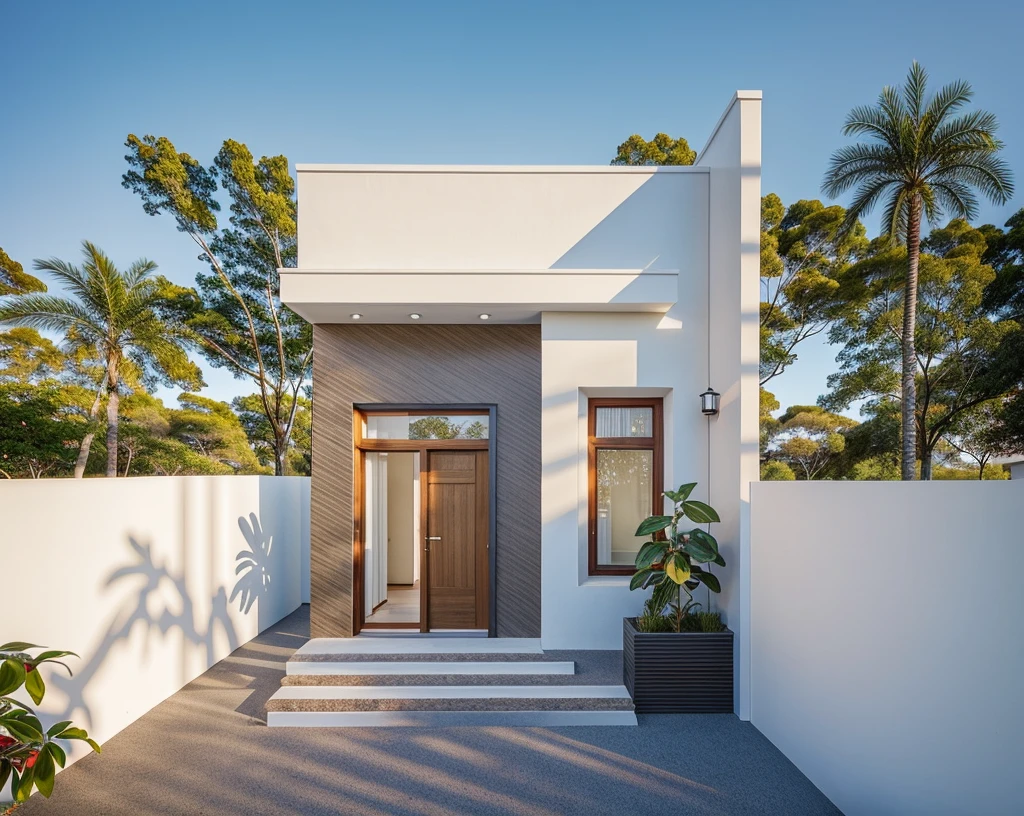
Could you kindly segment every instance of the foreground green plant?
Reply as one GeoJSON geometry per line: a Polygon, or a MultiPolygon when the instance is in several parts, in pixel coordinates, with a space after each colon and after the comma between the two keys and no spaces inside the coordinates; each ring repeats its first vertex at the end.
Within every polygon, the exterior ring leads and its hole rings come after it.
{"type": "Polygon", "coordinates": [[[55,740],[80,740],[89,744],[94,751],[100,752],[100,746],[90,738],[85,730],[73,726],[71,721],[61,721],[45,730],[31,707],[10,696],[23,686],[36,705],[41,703],[45,694],[45,684],[37,668],[44,663],[57,663],[72,672],[59,658],[76,654],[68,651],[45,650],[33,656],[29,651],[44,648],[24,642],[10,642],[0,646],[0,759],[0,789],[11,779],[11,790],[16,802],[26,802],[35,787],[47,799],[52,793],[57,766],[64,768],[67,753],[55,740]]]}
{"type": "MultiPolygon", "coordinates": [[[[635,535],[653,537],[640,548],[635,561],[636,571],[630,582],[630,590],[653,588],[653,594],[645,606],[645,611],[637,625],[657,627],[656,615],[667,617],[670,631],[721,631],[721,629],[685,628],[695,624],[692,619],[718,613],[698,612],[691,593],[701,584],[716,593],[722,592],[719,580],[704,565],[713,563],[724,567],[726,563],[720,553],[716,539],[708,532],[698,527],[682,531],[678,528],[685,518],[696,525],[721,521],[717,512],[708,504],[688,499],[697,483],[680,485],[677,491],[665,491],[664,495],[674,503],[673,515],[650,516],[639,525],[635,535]],[[685,591],[687,601],[681,598],[685,591]]],[[[700,618],[696,625],[714,626],[713,620],[700,618]]],[[[639,631],[665,631],[655,628],[639,631]]]]}

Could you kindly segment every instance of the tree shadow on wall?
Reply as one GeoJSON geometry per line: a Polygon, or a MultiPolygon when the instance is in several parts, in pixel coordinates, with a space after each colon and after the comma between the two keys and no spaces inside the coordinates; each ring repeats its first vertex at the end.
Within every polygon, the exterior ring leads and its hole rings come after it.
{"type": "MultiPolygon", "coordinates": [[[[146,627],[141,658],[148,659],[150,646],[149,635],[155,629],[163,636],[175,631],[180,632],[187,644],[205,648],[207,665],[211,665],[214,660],[218,630],[226,639],[231,652],[239,647],[238,636],[228,613],[228,599],[225,587],[219,587],[210,599],[211,611],[202,628],[196,625],[193,600],[187,588],[185,574],[173,574],[164,563],[156,564],[150,543],[142,544],[132,535],[128,540],[133,560],[108,575],[106,587],[119,586],[131,581],[139,582],[133,593],[111,618],[99,642],[90,651],[90,658],[72,677],[55,673],[49,682],[67,696],[64,710],[56,719],[75,719],[80,712],[87,728],[92,728],[92,712],[87,699],[87,688],[117,643],[128,640],[137,624],[146,627]]],[[[125,683],[135,682],[134,678],[126,677],[125,683]]]]}
{"type": "Polygon", "coordinates": [[[271,584],[270,566],[273,536],[265,533],[256,514],[251,512],[248,519],[239,516],[238,525],[249,549],[240,551],[236,556],[236,575],[240,575],[231,593],[229,602],[233,603],[237,596],[240,604],[240,611],[247,614],[257,599],[263,597],[269,592],[271,584]]]}

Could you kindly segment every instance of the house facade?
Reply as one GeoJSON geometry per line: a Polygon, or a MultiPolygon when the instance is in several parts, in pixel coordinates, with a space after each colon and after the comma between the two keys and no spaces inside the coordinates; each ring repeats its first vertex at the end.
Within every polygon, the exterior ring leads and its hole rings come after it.
{"type": "Polygon", "coordinates": [[[723,517],[715,532],[729,566],[720,575],[724,593],[711,601],[738,635],[738,677],[742,677],[750,483],[757,478],[760,149],[760,92],[737,92],[692,167],[523,167],[298,165],[300,219],[297,268],[281,269],[281,299],[314,325],[314,418],[311,535],[311,636],[346,637],[378,628],[540,638],[545,649],[619,648],[622,618],[639,612],[645,594],[628,590],[638,520],[666,508],[660,491],[690,480],[723,517]],[[722,394],[717,416],[702,415],[699,397],[709,386],[722,394]]]}

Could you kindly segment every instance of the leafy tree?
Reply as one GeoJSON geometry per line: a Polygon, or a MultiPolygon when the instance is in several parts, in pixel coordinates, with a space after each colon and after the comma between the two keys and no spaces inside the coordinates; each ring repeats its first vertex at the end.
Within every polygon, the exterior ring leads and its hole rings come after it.
{"type": "Polygon", "coordinates": [[[792,406],[779,418],[780,432],[773,443],[772,457],[788,466],[791,471],[806,480],[818,479],[839,461],[845,448],[845,433],[857,424],[855,420],[826,411],[819,406],[792,406]]]}
{"type": "Polygon", "coordinates": [[[828,327],[836,304],[835,296],[839,287],[838,278],[847,267],[864,253],[868,244],[863,226],[859,223],[845,231],[846,211],[840,206],[826,207],[818,200],[799,200],[786,209],[778,195],[768,194],[761,201],[761,229],[760,380],[762,385],[784,372],[796,359],[795,349],[801,342],[822,332],[828,327]]]}
{"type": "Polygon", "coordinates": [[[835,466],[836,477],[853,480],[886,481],[898,480],[900,476],[900,408],[898,400],[890,398],[870,400],[861,410],[861,414],[868,418],[845,432],[845,448],[841,462],[835,466]]]}
{"type": "MultiPolygon", "coordinates": [[[[918,261],[917,316],[915,320],[915,436],[922,480],[931,478],[932,452],[957,421],[960,414],[1005,392],[1012,382],[995,363],[1001,344],[1020,330],[1015,321],[992,321],[983,304],[983,292],[996,276],[992,268],[981,261],[987,245],[982,233],[958,218],[936,230],[922,243],[924,250],[918,261]]],[[[901,383],[906,275],[906,248],[877,241],[872,255],[850,268],[843,285],[844,315],[832,328],[829,340],[845,344],[838,356],[840,370],[828,378],[830,392],[821,403],[833,411],[865,398],[899,400],[905,398],[901,383]]]]}
{"type": "MultiPolygon", "coordinates": [[[[69,291],[69,298],[40,294],[22,294],[0,309],[0,323],[19,323],[33,328],[63,332],[70,347],[97,357],[103,364],[103,380],[90,413],[90,419],[95,422],[103,395],[107,402],[107,476],[117,476],[117,446],[120,393],[122,389],[122,370],[133,365],[140,371],[166,383],[197,387],[203,385],[199,370],[187,357],[174,330],[160,319],[155,310],[160,296],[158,283],[151,275],[157,265],[147,260],[136,261],[126,272],[121,272],[99,248],[88,242],[83,242],[84,265],[80,268],[59,259],[37,260],[34,268],[51,273],[69,291]]],[[[91,429],[82,441],[75,469],[75,477],[83,476],[93,437],[91,429]]]]}
{"type": "Polygon", "coordinates": [[[8,479],[21,477],[40,478],[58,471],[67,471],[73,465],[84,425],[70,416],[62,389],[54,383],[41,385],[13,382],[0,383],[0,475],[8,479]]]}
{"type": "Polygon", "coordinates": [[[187,445],[195,452],[227,466],[236,473],[257,473],[262,471],[261,464],[249,442],[244,428],[238,417],[228,404],[195,394],[182,394],[177,398],[182,408],[168,412],[168,435],[187,445]]]}
{"type": "MultiPolygon", "coordinates": [[[[987,248],[983,260],[996,269],[996,278],[985,290],[984,305],[999,321],[1012,321],[1019,326],[1024,326],[1024,209],[1020,209],[1005,223],[1006,231],[990,225],[979,228],[986,238],[987,248]]],[[[1024,356],[1024,329],[1007,335],[1000,346],[994,364],[1004,379],[1013,383],[992,418],[993,424],[986,441],[1002,455],[1024,454],[1024,367],[1020,364],[1024,356]]]]}
{"type": "Polygon", "coordinates": [[[167,138],[127,136],[129,171],[124,174],[122,184],[141,198],[145,212],[153,216],[166,212],[174,217],[178,230],[193,238],[211,272],[198,274],[196,290],[165,283],[166,303],[162,314],[188,335],[215,367],[227,367],[237,377],[254,382],[260,407],[270,430],[275,474],[284,475],[301,394],[312,369],[312,327],[280,302],[278,269],[296,265],[296,191],[285,156],[263,157],[257,162],[244,144],[227,139],[208,169],[186,153],[179,153],[167,138]],[[218,225],[217,182],[231,201],[229,227],[218,225]]]}
{"type": "Polygon", "coordinates": [[[664,133],[658,133],[649,142],[636,134],[632,135],[618,147],[616,155],[609,164],[613,165],[693,165],[697,155],[690,147],[686,139],[681,137],[673,139],[664,133]]]}
{"type": "Polygon", "coordinates": [[[483,439],[486,431],[484,424],[478,420],[468,420],[461,422],[456,422],[442,416],[427,416],[410,422],[409,429],[409,439],[483,439]]]}
{"type": "Polygon", "coordinates": [[[0,382],[38,383],[39,381],[59,376],[67,362],[65,356],[57,345],[32,328],[19,326],[6,331],[0,331],[0,382]]]}
{"type": "MultiPolygon", "coordinates": [[[[260,465],[273,467],[275,462],[274,431],[262,409],[262,400],[256,394],[235,398],[231,405],[260,465]]],[[[286,457],[284,475],[310,475],[312,408],[310,399],[299,395],[289,447],[286,457]]],[[[290,396],[286,401],[286,409],[291,411],[290,396]]]]}
{"type": "Polygon", "coordinates": [[[4,250],[0,247],[0,297],[8,295],[15,295],[36,292],[46,292],[46,286],[42,281],[24,272],[23,266],[9,257],[4,250]]]}
{"type": "Polygon", "coordinates": [[[972,99],[971,85],[961,80],[946,86],[931,98],[926,95],[927,73],[916,61],[911,67],[905,87],[884,87],[876,107],[862,106],[850,111],[843,130],[846,136],[865,136],[871,141],[845,146],[834,153],[822,189],[833,198],[855,189],[845,225],[850,228],[879,202],[884,200],[883,236],[906,242],[906,272],[903,300],[901,339],[902,442],[901,475],[904,480],[915,479],[918,358],[915,345],[915,335],[922,218],[935,225],[946,211],[969,221],[978,209],[977,190],[996,203],[1005,203],[1014,191],[1009,167],[996,155],[1003,144],[995,138],[997,123],[995,116],[984,111],[957,113],[972,99]]]}
{"type": "Polygon", "coordinates": [[[959,415],[955,423],[951,424],[942,439],[962,455],[971,459],[978,466],[978,479],[984,479],[986,468],[992,458],[1000,453],[999,415],[1003,400],[991,400],[979,404],[959,415]]]}
{"type": "Polygon", "coordinates": [[[776,460],[770,460],[763,463],[760,470],[760,481],[792,481],[796,480],[796,475],[793,470],[787,463],[776,460]]]}

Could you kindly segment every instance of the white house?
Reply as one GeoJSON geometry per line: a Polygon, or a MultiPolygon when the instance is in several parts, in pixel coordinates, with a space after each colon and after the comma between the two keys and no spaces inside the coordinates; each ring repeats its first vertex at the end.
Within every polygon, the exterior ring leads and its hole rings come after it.
{"type": "Polygon", "coordinates": [[[377,629],[445,630],[510,638],[538,638],[545,649],[609,649],[621,646],[621,618],[639,611],[645,594],[628,590],[639,520],[663,508],[662,490],[690,480],[723,517],[715,532],[729,566],[719,572],[724,592],[713,601],[736,634],[737,700],[745,698],[748,601],[749,485],[758,475],[758,348],[761,92],[737,91],[692,167],[297,165],[300,225],[297,268],[281,269],[281,299],[314,325],[311,636],[342,638],[377,629]],[[705,417],[698,395],[710,387],[721,394],[719,414],[705,417]]]}

